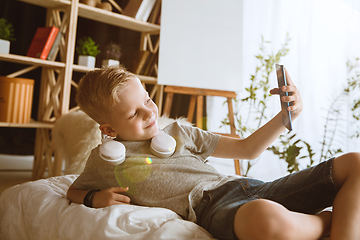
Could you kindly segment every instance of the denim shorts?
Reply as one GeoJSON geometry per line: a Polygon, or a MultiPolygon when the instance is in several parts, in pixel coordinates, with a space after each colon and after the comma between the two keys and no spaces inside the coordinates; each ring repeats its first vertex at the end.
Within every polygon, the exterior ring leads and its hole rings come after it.
{"type": "Polygon", "coordinates": [[[337,190],[332,179],[332,168],[333,158],[314,166],[286,176],[270,182],[264,182],[259,180],[247,178],[242,178],[228,182],[216,189],[204,192],[204,196],[195,210],[197,218],[197,223],[208,231],[212,236],[221,240],[237,239],[233,231],[234,219],[237,210],[244,204],[256,199],[267,199],[279,203],[291,211],[310,214],[317,214],[325,208],[332,206],[337,190]]]}

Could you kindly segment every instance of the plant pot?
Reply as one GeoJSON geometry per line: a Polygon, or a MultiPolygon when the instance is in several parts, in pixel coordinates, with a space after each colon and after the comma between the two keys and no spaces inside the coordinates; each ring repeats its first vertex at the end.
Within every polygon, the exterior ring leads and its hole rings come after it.
{"type": "Polygon", "coordinates": [[[83,3],[87,5],[95,7],[97,4],[101,3],[101,0],[81,0],[78,2],[83,3]]]}
{"type": "Polygon", "coordinates": [[[105,66],[119,66],[120,64],[119,60],[110,59],[106,59],[102,61],[102,65],[105,66]]]}
{"type": "Polygon", "coordinates": [[[96,4],[96,7],[101,9],[106,10],[111,12],[112,10],[112,5],[108,2],[100,2],[96,4]]]}
{"type": "Polygon", "coordinates": [[[10,41],[6,40],[0,39],[0,53],[2,53],[9,54],[10,50],[10,41]]]}
{"type": "Polygon", "coordinates": [[[80,55],[78,60],[78,64],[82,66],[85,66],[91,68],[95,68],[95,64],[96,58],[92,56],[90,56],[80,55]]]}
{"type": "Polygon", "coordinates": [[[0,76],[0,122],[19,123],[30,123],[32,103],[33,94],[34,80],[30,79],[20,78],[12,78],[0,76]]]}

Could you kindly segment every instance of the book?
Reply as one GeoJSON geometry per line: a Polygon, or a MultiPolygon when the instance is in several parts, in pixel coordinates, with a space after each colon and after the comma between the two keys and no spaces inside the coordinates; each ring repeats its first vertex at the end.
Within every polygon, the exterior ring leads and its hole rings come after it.
{"type": "Polygon", "coordinates": [[[37,29],[27,53],[27,56],[32,57],[38,58],[46,60],[52,46],[54,42],[59,31],[59,28],[53,26],[51,27],[41,27],[37,29]]]}
{"type": "Polygon", "coordinates": [[[120,13],[123,13],[123,9],[114,1],[116,0],[108,0],[113,7],[117,9],[120,13]]]}
{"type": "Polygon", "coordinates": [[[137,14],[136,12],[135,19],[136,19],[144,21],[147,21],[151,13],[153,8],[154,8],[156,1],[157,0],[143,0],[139,8],[137,14]]]}
{"type": "Polygon", "coordinates": [[[123,14],[130,17],[135,17],[138,11],[141,4],[142,4],[143,0],[130,0],[123,10],[123,14]]]}
{"type": "Polygon", "coordinates": [[[152,12],[151,13],[148,20],[149,22],[155,24],[159,24],[160,20],[161,6],[161,0],[157,0],[157,1],[152,12]]]}
{"type": "Polygon", "coordinates": [[[51,48],[47,57],[47,60],[55,60],[56,57],[60,46],[61,40],[62,36],[63,38],[63,33],[60,31],[59,31],[53,44],[51,48]]]}

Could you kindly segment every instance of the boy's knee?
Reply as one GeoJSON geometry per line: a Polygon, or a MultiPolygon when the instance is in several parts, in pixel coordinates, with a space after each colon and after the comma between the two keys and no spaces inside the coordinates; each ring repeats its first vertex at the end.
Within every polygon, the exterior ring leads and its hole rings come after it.
{"type": "Polygon", "coordinates": [[[352,153],[348,153],[348,154],[353,161],[357,164],[357,167],[360,167],[360,152],[350,152],[352,153]]]}
{"type": "Polygon", "coordinates": [[[234,221],[234,227],[235,235],[240,239],[259,239],[263,240],[272,239],[280,240],[284,239],[288,240],[292,238],[293,230],[295,227],[289,219],[289,212],[286,208],[281,205],[268,200],[258,199],[245,204],[241,207],[236,214],[234,221]]]}
{"type": "Polygon", "coordinates": [[[335,159],[333,165],[333,179],[335,183],[335,185],[339,188],[345,181],[347,179],[350,177],[359,177],[358,172],[359,174],[360,168],[360,153],[358,152],[352,152],[340,156],[335,159]]]}
{"type": "Polygon", "coordinates": [[[344,158],[346,159],[343,165],[346,165],[347,168],[349,173],[351,173],[351,172],[357,175],[359,175],[358,174],[360,170],[360,153],[358,152],[350,152],[352,153],[348,153],[342,156],[346,157],[344,158]]]}
{"type": "Polygon", "coordinates": [[[341,165],[345,165],[350,168],[359,168],[360,166],[360,152],[352,152],[344,154],[341,156],[336,158],[335,161],[339,159],[340,162],[344,164],[341,165]]]}

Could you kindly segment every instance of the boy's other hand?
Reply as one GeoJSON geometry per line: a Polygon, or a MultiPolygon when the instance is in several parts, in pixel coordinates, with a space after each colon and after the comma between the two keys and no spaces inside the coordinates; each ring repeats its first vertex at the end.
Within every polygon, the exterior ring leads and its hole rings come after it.
{"type": "MultiPolygon", "coordinates": [[[[287,70],[285,69],[285,73],[288,86],[283,86],[282,89],[283,92],[289,92],[288,96],[285,96],[280,99],[284,102],[288,102],[290,103],[288,109],[288,111],[290,111],[292,116],[292,120],[293,120],[299,116],[303,108],[302,97],[301,99],[300,92],[292,81],[287,70]]],[[[270,94],[278,95],[281,93],[280,92],[279,88],[275,88],[270,90],[270,94]]]]}
{"type": "Polygon", "coordinates": [[[113,205],[126,204],[130,204],[130,200],[131,201],[129,197],[121,194],[122,193],[127,192],[129,188],[117,187],[113,187],[94,193],[92,200],[92,206],[95,208],[100,208],[109,206],[113,205]]]}

